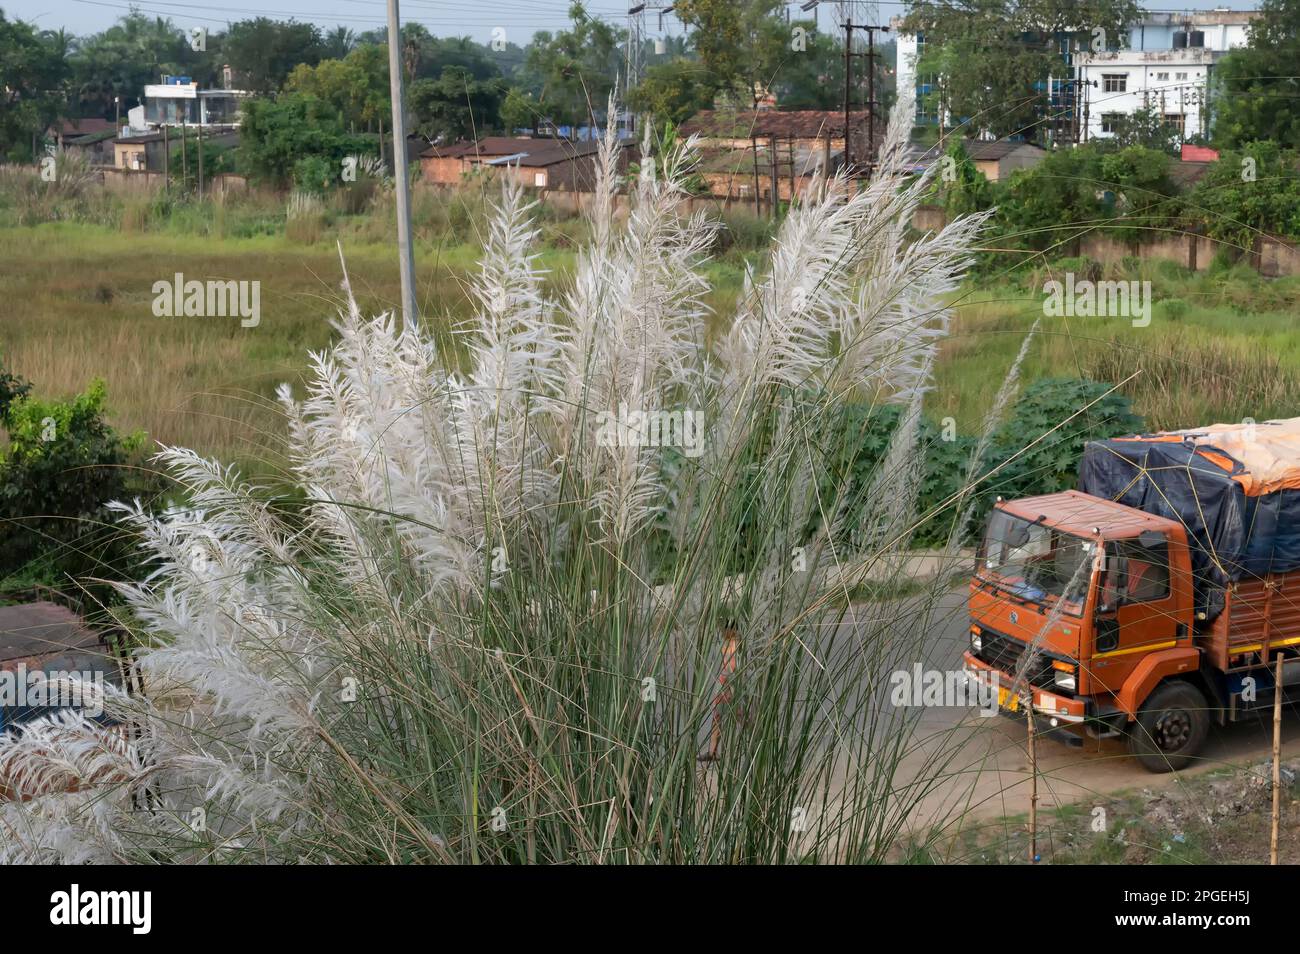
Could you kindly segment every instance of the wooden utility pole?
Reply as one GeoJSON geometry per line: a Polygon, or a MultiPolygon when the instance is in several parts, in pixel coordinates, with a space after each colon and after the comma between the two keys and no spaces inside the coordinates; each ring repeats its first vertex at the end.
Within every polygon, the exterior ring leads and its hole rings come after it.
{"type": "Polygon", "coordinates": [[[397,211],[398,248],[403,318],[408,327],[416,318],[416,309],[414,289],[414,259],[410,204],[410,181],[407,156],[399,9],[397,0],[388,0],[387,10],[390,84],[393,124],[393,162],[397,211]]]}
{"type": "Polygon", "coordinates": [[[1030,777],[1030,800],[1028,820],[1029,848],[1028,862],[1035,865],[1038,859],[1037,840],[1037,811],[1038,797],[1036,759],[1036,737],[1033,708],[1032,687],[1026,691],[1027,743],[1028,762],[1030,777]]]}
{"type": "Polygon", "coordinates": [[[1270,865],[1278,865],[1278,849],[1281,795],[1281,765],[1280,761],[1281,745],[1281,726],[1283,679],[1283,653],[1278,651],[1275,676],[1273,716],[1272,783],[1272,800],[1270,854],[1270,865]]]}
{"type": "Polygon", "coordinates": [[[876,159],[875,136],[877,105],[875,95],[875,54],[874,38],[877,31],[885,33],[891,32],[888,26],[869,24],[856,24],[847,19],[843,25],[845,52],[844,127],[845,140],[844,163],[851,175],[854,170],[855,164],[851,140],[852,68],[853,57],[861,57],[867,59],[867,153],[864,159],[857,162],[865,173],[870,173],[874,168],[876,159]],[[852,52],[854,30],[864,31],[867,36],[867,51],[856,55],[852,52]]]}
{"type": "Polygon", "coordinates": [[[182,127],[182,174],[183,184],[187,187],[188,172],[187,149],[187,127],[183,122],[182,127]]]}
{"type": "Polygon", "coordinates": [[[751,151],[753,163],[753,180],[754,202],[754,210],[756,216],[761,216],[761,208],[759,192],[759,177],[757,155],[756,138],[751,135],[751,151]]]}
{"type": "Polygon", "coordinates": [[[770,191],[771,203],[770,214],[773,219],[777,218],[780,204],[779,189],[778,157],[777,153],[778,141],[775,135],[769,138],[770,160],[770,191]]]}
{"type": "Polygon", "coordinates": [[[162,130],[164,146],[163,153],[164,175],[164,184],[170,186],[169,172],[170,174],[170,156],[169,133],[169,127],[164,123],[162,130]]]}

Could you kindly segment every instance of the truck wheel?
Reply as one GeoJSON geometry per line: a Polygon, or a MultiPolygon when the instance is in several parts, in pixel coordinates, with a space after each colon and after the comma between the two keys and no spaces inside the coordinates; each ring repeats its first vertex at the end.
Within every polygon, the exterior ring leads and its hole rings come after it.
{"type": "Polygon", "coordinates": [[[1177,681],[1162,684],[1149,696],[1138,711],[1136,723],[1129,728],[1129,749],[1144,768],[1155,773],[1175,771],[1187,766],[1200,749],[1208,733],[1209,723],[1208,703],[1201,691],[1188,682],[1177,681]]]}

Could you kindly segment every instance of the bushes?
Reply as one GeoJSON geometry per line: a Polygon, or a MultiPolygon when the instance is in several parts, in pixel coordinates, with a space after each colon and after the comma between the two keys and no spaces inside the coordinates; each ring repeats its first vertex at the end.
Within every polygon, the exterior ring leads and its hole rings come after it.
{"type": "MultiPolygon", "coordinates": [[[[1075,486],[1078,460],[1087,441],[1141,431],[1144,420],[1132,412],[1129,399],[1117,393],[1106,394],[1111,385],[1079,379],[1043,379],[1029,386],[991,438],[973,475],[969,466],[979,438],[954,433],[925,418],[919,432],[924,464],[917,513],[928,516],[913,535],[913,545],[926,547],[946,545],[958,513],[952,502],[972,477],[993,474],[975,488],[972,524],[964,529],[963,538],[977,531],[997,495],[1008,497],[1053,493],[1075,486]]],[[[879,504],[870,499],[901,412],[897,406],[854,404],[845,407],[842,420],[844,456],[822,476],[829,487],[847,480],[852,504],[848,525],[853,526],[879,504]]]]}
{"type": "Polygon", "coordinates": [[[1075,486],[1078,460],[1087,441],[1137,432],[1145,426],[1141,417],[1132,412],[1130,399],[1112,390],[1110,384],[1089,380],[1049,378],[1037,381],[1026,389],[1006,422],[997,430],[981,463],[981,473],[987,473],[1004,460],[1008,464],[984,485],[986,504],[990,504],[996,495],[1009,496],[1055,493],[1075,486]]]}
{"type": "MultiPolygon", "coordinates": [[[[367,151],[364,138],[346,133],[337,112],[326,102],[308,94],[287,94],[276,100],[252,99],[244,105],[239,159],[244,169],[254,177],[277,184],[283,184],[296,177],[302,161],[310,157],[319,158],[330,170],[330,182],[340,182],[342,160],[349,154],[367,151]]],[[[325,166],[311,169],[313,175],[325,166]]]]}
{"type": "Polygon", "coordinates": [[[120,564],[126,551],[114,531],[105,532],[105,503],[147,490],[128,468],[132,454],[142,442],[142,434],[123,438],[106,421],[104,384],[97,380],[83,393],[65,401],[31,398],[29,384],[0,370],[0,424],[8,434],[8,445],[0,455],[0,523],[5,544],[0,550],[0,579],[23,571],[24,577],[55,581],[66,575],[103,575],[107,569],[120,564]]]}
{"type": "Polygon", "coordinates": [[[1223,152],[1187,198],[1189,214],[1211,238],[1240,250],[1250,249],[1258,231],[1300,238],[1300,178],[1296,153],[1280,150],[1275,143],[1251,143],[1239,151],[1223,152]]]}
{"type": "Polygon", "coordinates": [[[1110,143],[1095,143],[1051,153],[1035,167],[1014,173],[996,199],[999,208],[996,220],[1005,233],[1001,241],[1028,249],[1050,250],[1071,242],[1084,230],[1099,229],[1119,241],[1134,242],[1161,237],[1161,232],[1178,227],[1186,209],[1169,174],[1170,158],[1162,152],[1136,145],[1118,149],[1110,143]]]}

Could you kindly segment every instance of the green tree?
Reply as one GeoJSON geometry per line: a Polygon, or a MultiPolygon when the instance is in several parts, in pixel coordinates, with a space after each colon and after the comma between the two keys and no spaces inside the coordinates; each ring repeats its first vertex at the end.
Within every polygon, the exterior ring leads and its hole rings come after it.
{"type": "Polygon", "coordinates": [[[653,65],[648,68],[643,79],[628,95],[628,106],[637,113],[652,115],[657,122],[669,122],[680,124],[700,110],[712,106],[717,87],[710,72],[698,61],[680,57],[669,61],[653,65]]]}
{"type": "Polygon", "coordinates": [[[1117,220],[1109,226],[1108,233],[1121,241],[1138,242],[1162,237],[1160,232],[1177,227],[1181,209],[1177,188],[1169,175],[1170,158],[1165,152],[1139,145],[1132,145],[1113,151],[1102,150],[1099,165],[1099,177],[1110,198],[1106,198],[1106,212],[1117,220]]]}
{"type": "Polygon", "coordinates": [[[55,565],[68,572],[102,574],[113,560],[108,551],[122,549],[100,531],[111,519],[104,506],[110,500],[128,498],[135,487],[127,485],[129,456],[142,444],[143,434],[123,438],[108,424],[104,383],[96,379],[85,392],[66,401],[47,401],[24,395],[7,403],[0,418],[0,427],[7,435],[7,447],[0,450],[0,534],[6,542],[0,549],[0,578],[34,561],[55,565]]]}
{"type": "Polygon", "coordinates": [[[1105,208],[1100,198],[1098,151],[1089,145],[1052,152],[1033,168],[1014,171],[998,209],[998,221],[1004,234],[1003,240],[1027,248],[1044,250],[1057,247],[1075,237],[1078,231],[1067,227],[1087,222],[1099,222],[1105,208]]]}
{"type": "Polygon", "coordinates": [[[1260,0],[1258,18],[1250,24],[1247,47],[1232,51],[1214,66],[1212,97],[1212,133],[1215,142],[1226,148],[1235,148],[1252,141],[1272,140],[1284,148],[1300,147],[1300,36],[1300,0],[1260,0]]]}
{"type": "Polygon", "coordinates": [[[539,106],[532,94],[518,87],[511,87],[507,92],[500,108],[500,117],[503,128],[509,135],[518,129],[532,129],[536,127],[539,114],[539,106]]]}
{"type": "Polygon", "coordinates": [[[280,90],[291,72],[300,64],[316,65],[325,54],[325,42],[319,29],[314,24],[272,20],[265,16],[233,23],[226,34],[224,48],[227,63],[241,76],[246,87],[255,93],[268,94],[280,90]]]}
{"type": "Polygon", "coordinates": [[[476,80],[467,68],[459,66],[447,66],[438,79],[419,79],[412,83],[407,96],[408,107],[415,120],[414,127],[417,132],[430,139],[443,141],[474,137],[488,128],[498,128],[501,123],[500,111],[504,96],[498,82],[476,80]]]}
{"type": "Polygon", "coordinates": [[[282,185],[292,181],[297,163],[309,157],[319,157],[340,171],[343,158],[349,155],[373,151],[373,144],[345,131],[342,119],[330,103],[309,94],[291,93],[274,99],[258,98],[250,100],[244,107],[239,150],[241,167],[256,178],[282,185]]]}
{"type": "Polygon", "coordinates": [[[284,86],[285,92],[309,94],[332,105],[348,128],[373,130],[391,114],[387,53],[383,48],[372,44],[363,44],[353,49],[344,59],[326,59],[315,65],[300,64],[287,77],[284,86]]]}
{"type": "Polygon", "coordinates": [[[551,121],[559,125],[597,124],[597,111],[603,112],[621,66],[619,46],[625,32],[590,16],[582,3],[574,2],[569,9],[571,29],[552,34],[548,31],[539,31],[528,48],[525,67],[525,87],[536,96],[538,107],[551,121]]]}
{"type": "Polygon", "coordinates": [[[949,219],[987,209],[993,204],[993,189],[986,177],[978,170],[959,140],[954,139],[941,159],[942,166],[941,173],[935,180],[936,196],[944,207],[949,219]]]}
{"type": "Polygon", "coordinates": [[[1065,69],[1061,51],[1068,44],[1081,43],[1085,49],[1113,49],[1125,36],[1126,25],[1140,13],[1133,0],[918,0],[910,4],[903,28],[924,36],[924,49],[916,66],[918,76],[934,77],[933,89],[923,106],[943,117],[945,111],[972,136],[983,129],[999,137],[1018,134],[1033,139],[1046,112],[1045,83],[1051,75],[1061,76],[1065,69]]]}
{"type": "Polygon", "coordinates": [[[66,42],[59,34],[39,31],[25,21],[8,21],[0,10],[0,155],[19,160],[31,160],[34,141],[64,109],[65,101],[60,90],[68,74],[64,56],[66,42]]]}
{"type": "Polygon", "coordinates": [[[152,17],[133,11],[119,19],[113,26],[80,42],[70,59],[73,89],[82,115],[96,114],[108,118],[115,117],[119,106],[122,113],[140,102],[144,85],[159,82],[162,74],[188,75],[196,61],[187,54],[193,53],[182,31],[169,20],[161,17],[152,17]]]}
{"type": "Polygon", "coordinates": [[[1239,150],[1224,151],[1187,197],[1188,216],[1210,237],[1238,249],[1250,249],[1256,234],[1265,233],[1300,239],[1300,154],[1292,150],[1283,150],[1274,142],[1248,143],[1239,150]]]}
{"type": "Polygon", "coordinates": [[[733,93],[746,105],[757,106],[760,97],[778,82],[786,65],[807,52],[797,52],[791,47],[792,29],[785,21],[783,15],[785,4],[779,0],[682,0],[674,5],[677,17],[692,30],[692,43],[701,62],[718,88],[733,93]]]}
{"type": "Polygon", "coordinates": [[[325,34],[322,38],[321,54],[323,59],[342,59],[348,55],[357,44],[356,34],[345,26],[339,26],[325,34]]]}
{"type": "Polygon", "coordinates": [[[1152,109],[1140,109],[1130,114],[1122,115],[1115,120],[1113,142],[1120,147],[1137,146],[1159,151],[1176,156],[1181,141],[1177,129],[1165,123],[1158,110],[1152,109]]]}
{"type": "Polygon", "coordinates": [[[1163,153],[1136,145],[1117,150],[1112,143],[1094,142],[1079,147],[1054,151],[1035,167],[1014,172],[998,203],[997,219],[1004,233],[1002,241],[1042,250],[1061,248],[1086,231],[1099,230],[1122,241],[1139,241],[1156,237],[1161,230],[1177,227],[1183,208],[1169,173],[1170,158],[1163,153]]]}

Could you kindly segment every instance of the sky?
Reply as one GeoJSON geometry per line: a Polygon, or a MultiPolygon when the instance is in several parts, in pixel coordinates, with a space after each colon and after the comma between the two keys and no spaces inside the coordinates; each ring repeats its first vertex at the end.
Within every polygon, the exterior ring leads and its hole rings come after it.
{"type": "MultiPolygon", "coordinates": [[[[31,21],[41,28],[64,29],[78,36],[103,30],[134,6],[146,13],[170,17],[179,27],[200,26],[216,29],[231,21],[259,16],[315,22],[323,27],[346,26],[357,33],[385,25],[386,0],[260,0],[230,0],[231,5],[207,0],[49,0],[0,0],[0,7],[8,18],[31,21]]],[[[482,43],[492,40],[494,27],[504,29],[506,40],[524,45],[537,30],[555,30],[566,26],[570,0],[400,0],[402,22],[419,22],[437,36],[469,36],[482,43]]],[[[1255,4],[1228,0],[1197,0],[1181,5],[1174,0],[1151,0],[1148,9],[1162,11],[1203,10],[1222,5],[1238,10],[1254,8],[1255,4]]],[[[590,14],[624,25],[629,0],[588,0],[587,7],[590,14]]],[[[904,12],[902,0],[881,0],[878,11],[883,19],[904,12]]],[[[683,28],[671,15],[665,17],[664,33],[681,35],[683,28]]],[[[646,23],[650,36],[658,33],[658,16],[649,16],[646,23]]],[[[820,13],[824,25],[830,25],[829,10],[820,13]]],[[[790,3],[792,15],[799,15],[799,2],[790,3]]]]}

